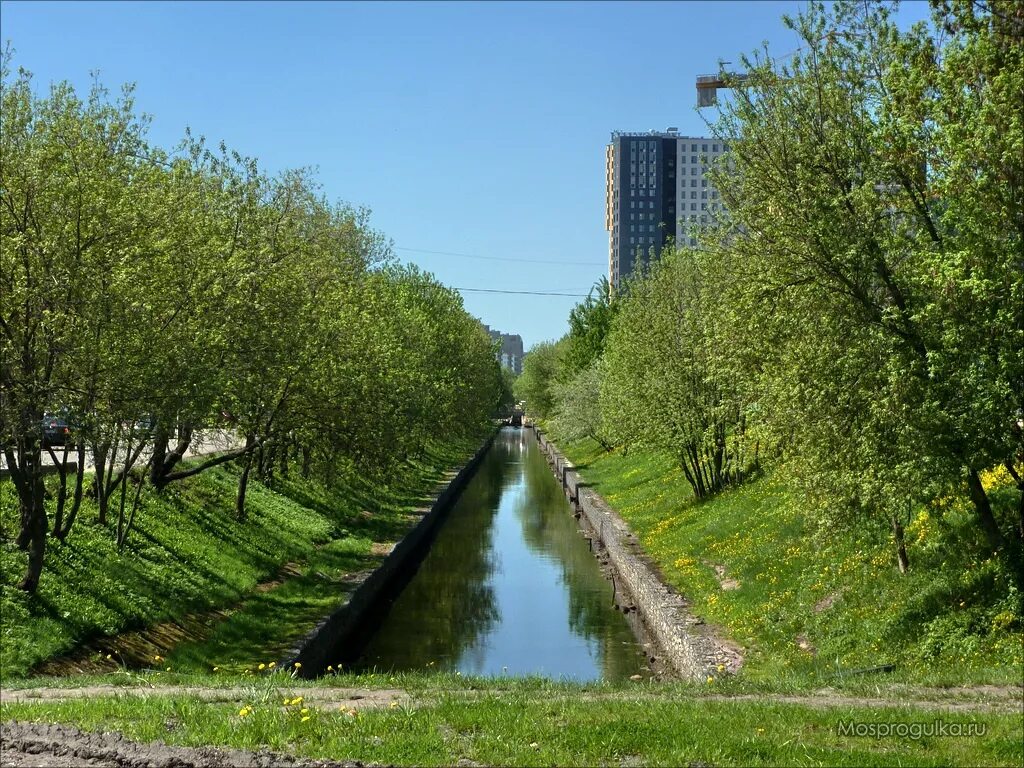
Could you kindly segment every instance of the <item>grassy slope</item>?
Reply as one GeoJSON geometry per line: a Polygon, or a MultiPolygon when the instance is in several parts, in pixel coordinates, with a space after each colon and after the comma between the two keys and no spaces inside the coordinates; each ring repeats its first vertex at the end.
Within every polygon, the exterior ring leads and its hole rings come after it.
{"type": "Polygon", "coordinates": [[[159,495],[147,490],[124,553],[117,553],[112,522],[104,528],[95,523],[95,509],[86,502],[66,545],[51,539],[38,595],[34,599],[13,588],[27,560],[13,545],[17,522],[17,504],[10,481],[0,482],[0,598],[0,670],[5,681],[25,674],[39,662],[74,649],[82,641],[244,601],[207,643],[182,647],[180,663],[201,666],[209,659],[240,663],[273,657],[339,602],[340,587],[330,588],[344,575],[374,567],[381,559],[371,554],[371,543],[397,541],[412,522],[406,512],[425,498],[448,467],[465,459],[477,444],[435,447],[420,464],[412,465],[388,489],[354,477],[330,493],[315,484],[283,481],[273,491],[257,483],[249,486],[246,523],[232,519],[237,474],[230,468],[218,468],[172,486],[159,495]],[[270,591],[254,592],[255,585],[273,578],[286,563],[294,563],[299,576],[270,591]]]}
{"type": "Polygon", "coordinates": [[[591,442],[561,446],[584,476],[629,522],[670,583],[693,601],[693,610],[745,648],[745,678],[784,687],[842,683],[853,670],[889,663],[898,665],[895,675],[883,679],[950,685],[970,683],[1020,683],[1024,664],[1019,597],[1005,565],[983,557],[967,508],[949,503],[943,517],[922,512],[907,531],[912,568],[908,576],[899,576],[893,549],[883,533],[858,539],[847,533],[825,534],[815,529],[802,513],[799,495],[769,477],[697,505],[686,482],[670,460],[648,454],[605,453],[591,442]],[[722,589],[713,565],[725,566],[727,576],[740,582],[739,589],[722,589]]]}

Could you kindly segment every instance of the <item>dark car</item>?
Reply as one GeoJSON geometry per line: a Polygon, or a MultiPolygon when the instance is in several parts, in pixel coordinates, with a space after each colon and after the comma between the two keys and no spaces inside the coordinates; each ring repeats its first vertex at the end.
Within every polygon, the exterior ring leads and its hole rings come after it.
{"type": "Polygon", "coordinates": [[[71,429],[67,421],[66,417],[60,414],[52,414],[46,413],[42,421],[43,447],[63,446],[69,441],[71,433],[71,429]]]}

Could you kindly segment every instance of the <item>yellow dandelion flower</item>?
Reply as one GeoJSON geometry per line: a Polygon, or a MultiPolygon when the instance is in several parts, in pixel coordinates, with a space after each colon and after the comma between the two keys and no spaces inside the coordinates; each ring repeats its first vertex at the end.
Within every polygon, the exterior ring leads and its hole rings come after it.
{"type": "Polygon", "coordinates": [[[389,707],[393,709],[398,707],[398,703],[396,701],[392,701],[391,703],[390,701],[389,707]]]}
{"type": "Polygon", "coordinates": [[[707,683],[710,684],[714,682],[715,678],[712,676],[708,676],[707,679],[707,683]]]}
{"type": "Polygon", "coordinates": [[[268,669],[273,669],[276,665],[276,661],[273,661],[268,664],[268,669]]]}
{"type": "Polygon", "coordinates": [[[168,672],[172,671],[171,670],[171,667],[167,667],[166,670],[168,672]]]}
{"type": "Polygon", "coordinates": [[[155,661],[158,662],[162,661],[163,659],[164,658],[159,655],[155,655],[154,658],[155,661]]]}
{"type": "Polygon", "coordinates": [[[113,658],[111,654],[107,654],[106,657],[107,660],[112,660],[112,658],[113,658]]]}
{"type": "Polygon", "coordinates": [[[328,671],[333,671],[333,665],[328,665],[327,668],[328,671]]]}
{"type": "Polygon", "coordinates": [[[725,665],[722,664],[718,664],[717,667],[717,671],[720,672],[724,671],[725,669],[725,665]]]}
{"type": "Polygon", "coordinates": [[[264,670],[266,667],[267,666],[263,663],[260,663],[258,666],[258,670],[264,670]]]}
{"type": "Polygon", "coordinates": [[[309,716],[305,716],[303,717],[302,717],[300,722],[305,722],[309,720],[310,718],[309,716]]]}
{"type": "Polygon", "coordinates": [[[220,668],[218,667],[220,666],[214,666],[212,671],[214,672],[218,672],[220,668]]]}
{"type": "Polygon", "coordinates": [[[303,696],[297,696],[291,701],[292,705],[297,705],[303,702],[303,696]]]}
{"type": "Polygon", "coordinates": [[[294,668],[296,669],[300,669],[302,666],[301,662],[295,662],[294,664],[294,668]]]}
{"type": "Polygon", "coordinates": [[[302,708],[299,713],[304,715],[309,713],[309,709],[307,708],[302,708]]]}

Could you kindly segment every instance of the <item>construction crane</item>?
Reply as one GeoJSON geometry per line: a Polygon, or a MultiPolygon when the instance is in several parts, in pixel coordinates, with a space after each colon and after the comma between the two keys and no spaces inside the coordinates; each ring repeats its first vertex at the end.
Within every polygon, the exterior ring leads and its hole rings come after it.
{"type": "Polygon", "coordinates": [[[717,105],[717,92],[719,88],[729,88],[746,81],[750,75],[735,73],[722,73],[717,75],[698,75],[696,79],[697,99],[698,108],[717,105]]]}

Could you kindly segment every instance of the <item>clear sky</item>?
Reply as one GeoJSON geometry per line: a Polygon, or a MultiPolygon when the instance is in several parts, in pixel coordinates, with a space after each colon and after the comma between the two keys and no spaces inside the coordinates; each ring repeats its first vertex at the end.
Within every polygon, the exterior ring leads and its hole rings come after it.
{"type": "MultiPolygon", "coordinates": [[[[708,133],[695,107],[695,75],[716,72],[718,60],[735,61],[765,41],[778,56],[798,47],[780,16],[800,10],[799,2],[289,2],[0,2],[0,37],[15,49],[14,64],[34,73],[38,88],[63,79],[86,91],[94,70],[113,92],[124,82],[137,83],[137,107],[153,116],[150,140],[170,150],[186,129],[259,159],[268,171],[314,166],[329,198],[372,208],[372,225],[391,238],[401,260],[415,262],[452,287],[583,293],[607,270],[608,241],[604,226],[604,151],[612,129],[642,131],[676,126],[684,136],[708,133]]],[[[574,298],[464,292],[466,309],[497,330],[521,334],[527,346],[563,335],[574,298]]],[[[926,2],[904,3],[900,20],[927,18],[926,2]]]]}

